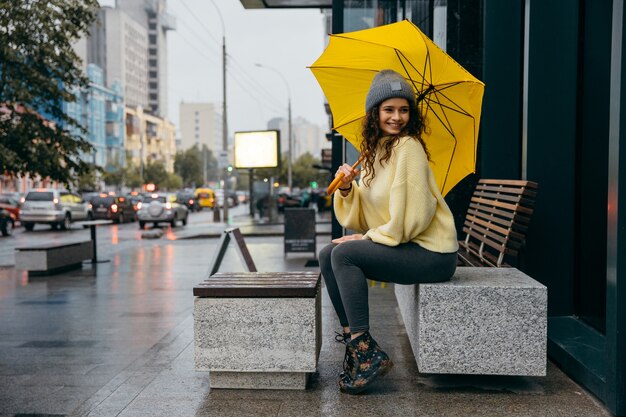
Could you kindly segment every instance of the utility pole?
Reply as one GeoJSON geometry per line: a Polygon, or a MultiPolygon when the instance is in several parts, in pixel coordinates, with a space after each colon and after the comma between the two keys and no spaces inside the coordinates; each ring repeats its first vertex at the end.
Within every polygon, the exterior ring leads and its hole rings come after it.
{"type": "MultiPolygon", "coordinates": [[[[227,96],[226,92],[227,80],[226,72],[227,62],[226,46],[225,41],[225,27],[222,15],[214,0],[210,0],[214,6],[219,16],[222,27],[222,64],[223,86],[223,95],[222,134],[222,149],[224,152],[228,152],[228,134],[227,111],[227,96]]],[[[223,190],[224,194],[223,207],[223,212],[224,222],[228,224],[228,176],[225,167],[220,167],[220,176],[223,180],[223,190]]]]}
{"type": "MultiPolygon", "coordinates": [[[[222,41],[223,75],[223,121],[222,119],[223,127],[223,136],[222,141],[223,151],[228,152],[228,136],[227,113],[227,104],[226,85],[227,81],[226,72],[226,61],[227,57],[225,39],[225,33],[223,32],[222,41]]],[[[225,173],[224,168],[221,168],[221,172],[224,179],[224,198],[223,205],[224,203],[223,212],[224,222],[228,224],[228,203],[229,175],[225,173]]],[[[223,20],[222,22],[223,31],[224,30],[223,20]]],[[[221,13],[220,18],[221,20],[221,13]]]]}

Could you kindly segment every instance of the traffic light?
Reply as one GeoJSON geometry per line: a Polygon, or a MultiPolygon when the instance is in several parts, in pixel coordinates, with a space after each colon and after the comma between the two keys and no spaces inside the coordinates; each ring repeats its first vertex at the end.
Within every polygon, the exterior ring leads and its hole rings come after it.
{"type": "Polygon", "coordinates": [[[312,181],[311,184],[310,183],[312,189],[317,189],[318,187],[318,183],[316,181],[312,181]]]}
{"type": "Polygon", "coordinates": [[[227,168],[227,169],[228,172],[232,172],[233,170],[233,169],[232,165],[229,164],[227,168]]]}

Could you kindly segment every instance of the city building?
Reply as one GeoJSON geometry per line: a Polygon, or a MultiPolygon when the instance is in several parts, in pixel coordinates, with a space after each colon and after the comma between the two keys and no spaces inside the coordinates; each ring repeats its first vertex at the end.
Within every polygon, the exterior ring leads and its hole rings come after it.
{"type": "Polygon", "coordinates": [[[86,49],[87,57],[86,62],[95,64],[102,68],[106,87],[111,88],[116,81],[121,83],[124,92],[125,104],[132,107],[141,106],[149,109],[148,78],[148,31],[143,25],[119,8],[104,7],[99,10],[98,18],[91,28],[91,35],[88,40],[86,49]]]}
{"type": "Polygon", "coordinates": [[[316,158],[321,159],[321,148],[326,145],[325,135],[326,131],[319,126],[309,122],[304,118],[299,116],[294,119],[292,124],[294,148],[294,159],[308,152],[316,158]]]}
{"type": "MultiPolygon", "coordinates": [[[[605,1],[538,2],[529,0],[497,1],[402,0],[394,1],[314,0],[305,2],[298,0],[240,0],[245,8],[304,7],[328,9],[333,34],[368,28],[407,19],[416,24],[471,73],[485,83],[476,172],[447,195],[447,201],[466,201],[477,178],[526,179],[539,183],[536,205],[518,268],[548,287],[548,356],[570,376],[595,395],[617,416],[626,416],[626,266],[619,255],[626,252],[626,130],[622,129],[626,114],[626,72],[623,67],[626,56],[625,8],[623,0],[605,1]]],[[[333,138],[333,170],[346,158],[345,140],[333,138]]],[[[462,204],[450,204],[453,211],[463,211],[462,204]]]]}
{"type": "Polygon", "coordinates": [[[174,170],[174,159],[176,151],[175,126],[169,121],[147,113],[139,106],[134,108],[126,106],[124,111],[125,113],[125,128],[126,138],[125,149],[128,156],[127,165],[131,165],[139,168],[141,173],[145,164],[160,161],[164,164],[166,171],[172,173],[174,170]]]}
{"type": "Polygon", "coordinates": [[[197,103],[181,102],[179,110],[180,149],[185,150],[197,145],[200,151],[204,144],[216,157],[222,149],[222,115],[220,107],[213,103],[197,103]]]}
{"type": "MultiPolygon", "coordinates": [[[[304,117],[296,117],[292,122],[293,147],[292,156],[294,161],[302,155],[308,152],[317,158],[321,158],[321,147],[326,146],[325,139],[325,130],[318,126],[309,122],[304,117]]],[[[286,154],[289,148],[288,141],[288,121],[284,118],[277,117],[269,120],[267,124],[268,130],[280,130],[280,147],[281,153],[286,154]]]]}
{"type": "Polygon", "coordinates": [[[76,128],[72,129],[74,134],[82,136],[93,146],[93,151],[87,155],[83,155],[82,159],[103,168],[112,164],[123,164],[123,156],[123,112],[119,110],[123,107],[123,98],[119,84],[115,84],[113,89],[105,88],[102,69],[93,64],[87,64],[86,69],[86,74],[89,80],[89,86],[84,92],[77,92],[77,101],[64,103],[63,108],[64,112],[75,120],[86,129],[85,135],[76,128]],[[110,159],[115,156],[115,160],[110,159]]]}
{"type": "Polygon", "coordinates": [[[152,114],[166,118],[168,109],[167,80],[167,31],[176,29],[176,22],[174,17],[166,11],[166,0],[116,0],[116,8],[124,12],[141,25],[147,32],[148,37],[147,52],[147,70],[146,74],[148,81],[148,102],[146,107],[152,114]]]}

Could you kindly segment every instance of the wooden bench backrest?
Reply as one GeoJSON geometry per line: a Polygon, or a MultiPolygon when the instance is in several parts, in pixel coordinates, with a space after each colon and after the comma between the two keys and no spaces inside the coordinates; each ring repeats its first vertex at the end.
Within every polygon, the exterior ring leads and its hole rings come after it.
{"type": "Polygon", "coordinates": [[[480,179],[472,196],[469,208],[466,215],[463,230],[466,234],[465,239],[459,242],[461,247],[471,255],[480,259],[484,265],[496,267],[507,266],[503,259],[506,254],[516,257],[525,240],[526,233],[534,207],[537,188],[537,183],[523,180],[512,180],[480,179]]]}

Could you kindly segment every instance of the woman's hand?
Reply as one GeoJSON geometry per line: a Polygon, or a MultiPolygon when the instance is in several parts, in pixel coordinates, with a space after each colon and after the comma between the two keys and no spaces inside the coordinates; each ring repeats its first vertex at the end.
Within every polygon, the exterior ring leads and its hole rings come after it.
{"type": "Polygon", "coordinates": [[[336,178],[341,173],[345,174],[338,188],[348,188],[359,173],[361,171],[358,169],[353,169],[351,165],[345,163],[339,167],[335,175],[336,178]]]}
{"type": "Polygon", "coordinates": [[[347,235],[340,238],[334,239],[331,241],[332,243],[339,244],[346,241],[355,240],[361,240],[363,236],[362,234],[354,234],[350,235],[347,235]]]}

